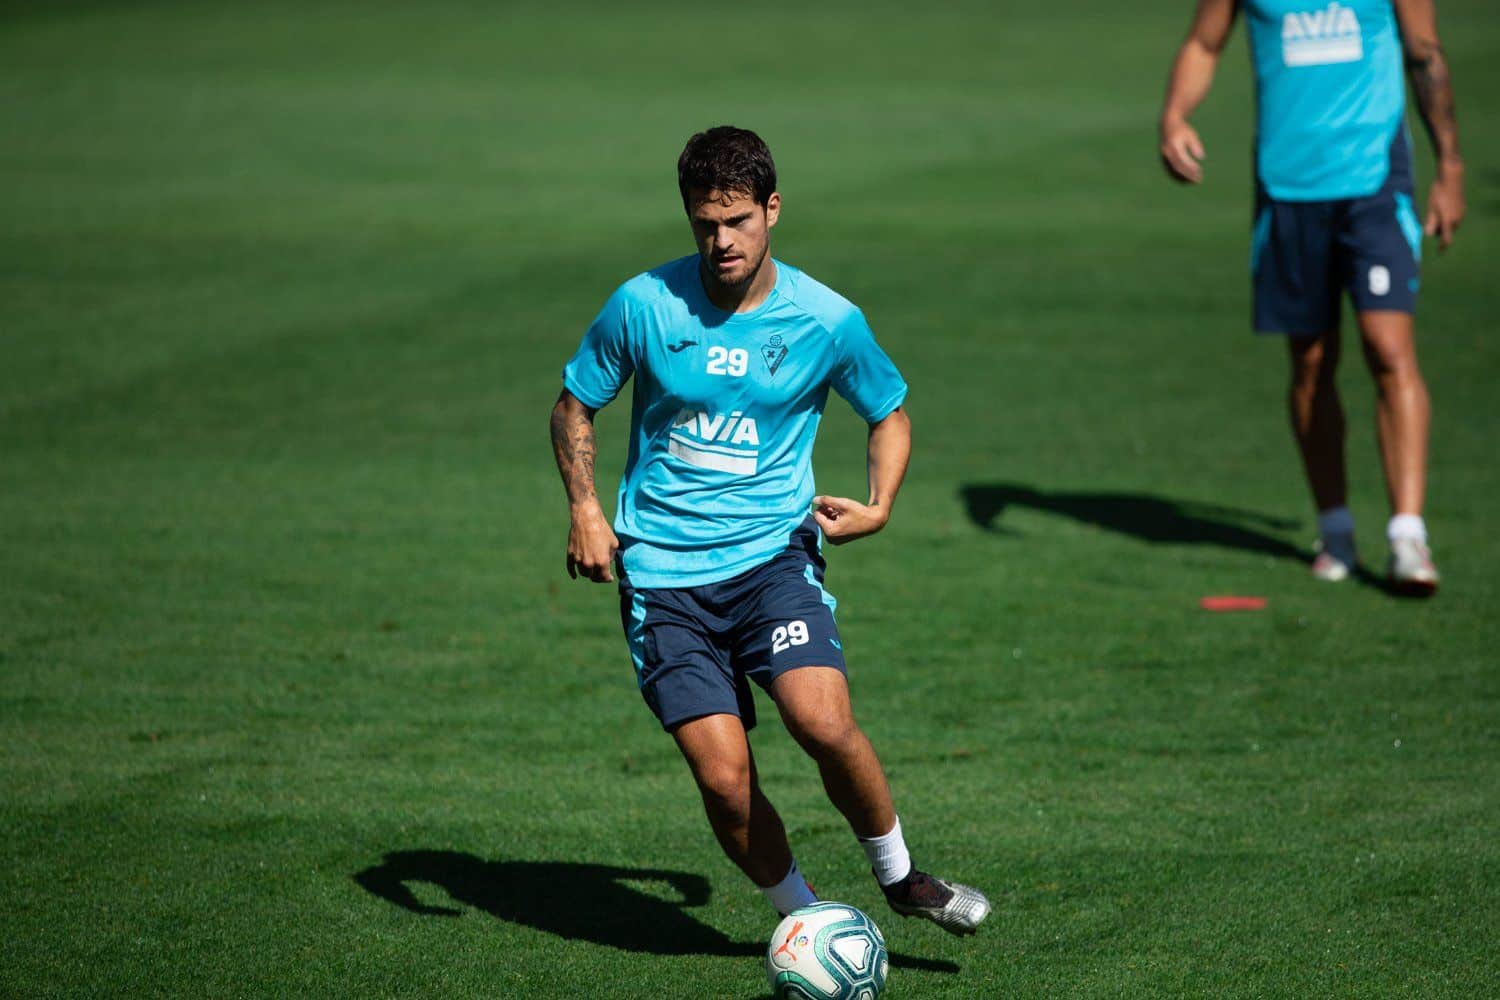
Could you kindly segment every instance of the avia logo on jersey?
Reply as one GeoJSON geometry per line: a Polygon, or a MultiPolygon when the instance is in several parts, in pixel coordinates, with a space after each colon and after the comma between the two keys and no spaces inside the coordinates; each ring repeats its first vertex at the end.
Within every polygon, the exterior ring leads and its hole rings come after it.
{"type": "Polygon", "coordinates": [[[752,475],[757,472],[760,440],[755,419],[736,411],[727,414],[710,414],[704,411],[684,410],[678,414],[669,434],[668,452],[689,464],[702,468],[743,475],[752,475]]]}
{"type": "Polygon", "coordinates": [[[1353,9],[1332,1],[1326,8],[1309,12],[1289,12],[1283,18],[1282,35],[1284,65],[1290,67],[1325,65],[1360,61],[1363,57],[1361,27],[1353,9]]]}

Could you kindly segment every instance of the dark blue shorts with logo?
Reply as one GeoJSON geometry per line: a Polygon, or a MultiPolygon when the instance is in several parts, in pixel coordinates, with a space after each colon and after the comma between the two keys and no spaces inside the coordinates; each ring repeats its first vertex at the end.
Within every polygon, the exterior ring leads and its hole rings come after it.
{"type": "Polygon", "coordinates": [[[1421,229],[1412,195],[1412,173],[1408,139],[1403,125],[1391,143],[1389,172],[1381,189],[1367,197],[1305,202],[1277,201],[1258,185],[1251,255],[1254,295],[1254,329],[1258,332],[1310,336],[1337,329],[1341,294],[1347,290],[1356,311],[1389,310],[1414,313],[1419,277],[1421,229]]]}
{"type": "Polygon", "coordinates": [[[835,600],[823,587],[825,563],[819,550],[819,531],[809,517],[791,535],[788,547],[769,561],[728,580],[698,587],[637,589],[620,573],[621,617],[643,697],[665,730],[705,715],[725,713],[739,716],[747,731],[755,726],[756,716],[749,680],[768,690],[775,677],[795,668],[817,665],[846,670],[841,643],[834,619],[835,600]]]}

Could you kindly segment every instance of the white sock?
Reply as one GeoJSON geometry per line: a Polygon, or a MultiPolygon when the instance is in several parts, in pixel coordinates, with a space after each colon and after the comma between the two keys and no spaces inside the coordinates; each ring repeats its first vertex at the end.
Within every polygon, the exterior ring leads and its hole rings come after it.
{"type": "Polygon", "coordinates": [[[1400,538],[1409,538],[1427,544],[1427,533],[1423,516],[1415,514],[1396,514],[1388,521],[1387,534],[1388,540],[1392,542],[1400,538]]]}
{"type": "Polygon", "coordinates": [[[761,892],[779,913],[788,914],[797,909],[817,902],[817,898],[800,872],[797,864],[794,860],[786,876],[778,884],[768,887],[760,887],[761,892]]]}
{"type": "Polygon", "coordinates": [[[1353,517],[1347,506],[1340,506],[1319,511],[1317,518],[1320,537],[1326,538],[1333,534],[1353,535],[1355,527],[1353,517]]]}
{"type": "Polygon", "coordinates": [[[898,817],[891,831],[881,836],[868,839],[860,838],[859,842],[868,857],[878,883],[883,887],[899,882],[911,872],[912,865],[909,853],[903,837],[898,817]]]}

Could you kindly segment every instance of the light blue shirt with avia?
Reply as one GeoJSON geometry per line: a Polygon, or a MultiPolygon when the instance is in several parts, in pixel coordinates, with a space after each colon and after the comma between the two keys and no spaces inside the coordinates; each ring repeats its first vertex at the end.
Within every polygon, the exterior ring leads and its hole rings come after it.
{"type": "Polygon", "coordinates": [[[723,581],[770,560],[787,546],[792,532],[806,518],[815,492],[811,463],[814,440],[830,387],[848,401],[864,421],[878,423],[904,402],[908,388],[893,363],[879,347],[862,313],[849,301],[795,268],[776,260],[777,281],[765,301],[751,312],[727,313],[712,304],[703,289],[697,255],[690,255],[630,279],[610,297],[563,371],[564,387],[589,408],[603,408],[634,377],[630,444],[614,521],[627,577],[635,588],[693,587],[723,581]]]}
{"type": "Polygon", "coordinates": [[[1244,0],[1258,93],[1256,168],[1258,179],[1272,198],[1283,201],[1319,201],[1370,196],[1382,187],[1389,171],[1393,141],[1404,128],[1404,89],[1401,45],[1391,0],[1344,0],[1318,5],[1315,0],[1244,0]]]}

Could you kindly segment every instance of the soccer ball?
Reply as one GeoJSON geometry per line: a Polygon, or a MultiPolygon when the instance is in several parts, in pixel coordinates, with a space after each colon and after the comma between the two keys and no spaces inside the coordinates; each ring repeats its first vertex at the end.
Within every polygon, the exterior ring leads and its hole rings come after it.
{"type": "Polygon", "coordinates": [[[883,990],[888,972],[888,957],[883,935],[869,917],[855,907],[837,902],[821,902],[795,910],[778,925],[767,948],[766,967],[773,995],[780,1000],[875,1000],[883,990]]]}

